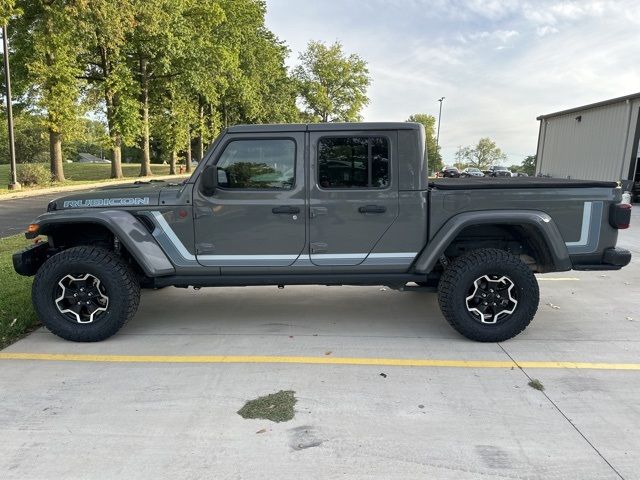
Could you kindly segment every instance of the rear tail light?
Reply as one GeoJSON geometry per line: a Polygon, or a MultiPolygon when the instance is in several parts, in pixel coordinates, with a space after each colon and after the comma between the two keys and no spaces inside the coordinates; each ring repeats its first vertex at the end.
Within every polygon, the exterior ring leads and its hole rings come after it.
{"type": "Polygon", "coordinates": [[[609,222],[614,228],[621,229],[625,229],[629,227],[631,215],[631,210],[632,206],[630,204],[622,203],[611,205],[609,218],[609,222]]]}

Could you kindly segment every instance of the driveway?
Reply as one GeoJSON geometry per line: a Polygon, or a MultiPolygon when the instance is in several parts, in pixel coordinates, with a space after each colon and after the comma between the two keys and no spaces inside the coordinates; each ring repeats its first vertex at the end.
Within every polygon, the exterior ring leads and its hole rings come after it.
{"type": "Polygon", "coordinates": [[[395,291],[380,287],[268,287],[189,290],[170,288],[144,293],[138,315],[116,337],[98,344],[72,344],[40,330],[0,353],[0,471],[3,479],[188,479],[427,478],[450,479],[505,478],[576,479],[638,478],[640,467],[640,251],[640,217],[634,213],[634,228],[621,234],[621,244],[636,249],[633,264],[620,272],[571,272],[542,276],[540,311],[531,326],[518,338],[498,345],[468,342],[450,329],[439,313],[435,294],[395,291]],[[236,413],[247,400],[282,390],[296,391],[295,419],[281,423],[243,418],[236,413]],[[542,392],[527,385],[534,378],[545,387],[542,392]]]}

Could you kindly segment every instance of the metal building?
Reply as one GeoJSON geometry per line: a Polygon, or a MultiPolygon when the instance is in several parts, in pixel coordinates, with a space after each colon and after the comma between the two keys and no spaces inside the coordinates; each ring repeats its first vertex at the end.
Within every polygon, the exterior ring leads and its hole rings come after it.
{"type": "Polygon", "coordinates": [[[623,188],[630,190],[634,187],[636,195],[640,194],[640,166],[638,145],[640,141],[640,92],[638,93],[575,108],[539,116],[540,126],[537,150],[537,158],[536,173],[561,178],[574,178],[596,180],[623,181],[623,188]]]}

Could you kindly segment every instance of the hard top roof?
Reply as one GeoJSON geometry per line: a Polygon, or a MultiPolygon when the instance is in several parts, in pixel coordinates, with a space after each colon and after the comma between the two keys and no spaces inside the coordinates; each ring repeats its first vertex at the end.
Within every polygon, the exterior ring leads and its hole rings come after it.
{"type": "Polygon", "coordinates": [[[321,123],[299,124],[256,124],[236,125],[228,128],[228,133],[294,132],[295,131],[336,131],[367,130],[418,130],[422,126],[418,123],[408,122],[354,122],[352,123],[321,123]]]}

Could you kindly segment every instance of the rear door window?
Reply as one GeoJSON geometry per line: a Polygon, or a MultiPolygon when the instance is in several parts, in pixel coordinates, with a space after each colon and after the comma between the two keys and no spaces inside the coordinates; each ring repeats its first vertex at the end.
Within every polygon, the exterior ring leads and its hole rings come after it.
{"type": "Polygon", "coordinates": [[[382,189],[389,187],[390,175],[389,141],[384,137],[322,137],[318,143],[318,172],[319,186],[324,189],[382,189]]]}

